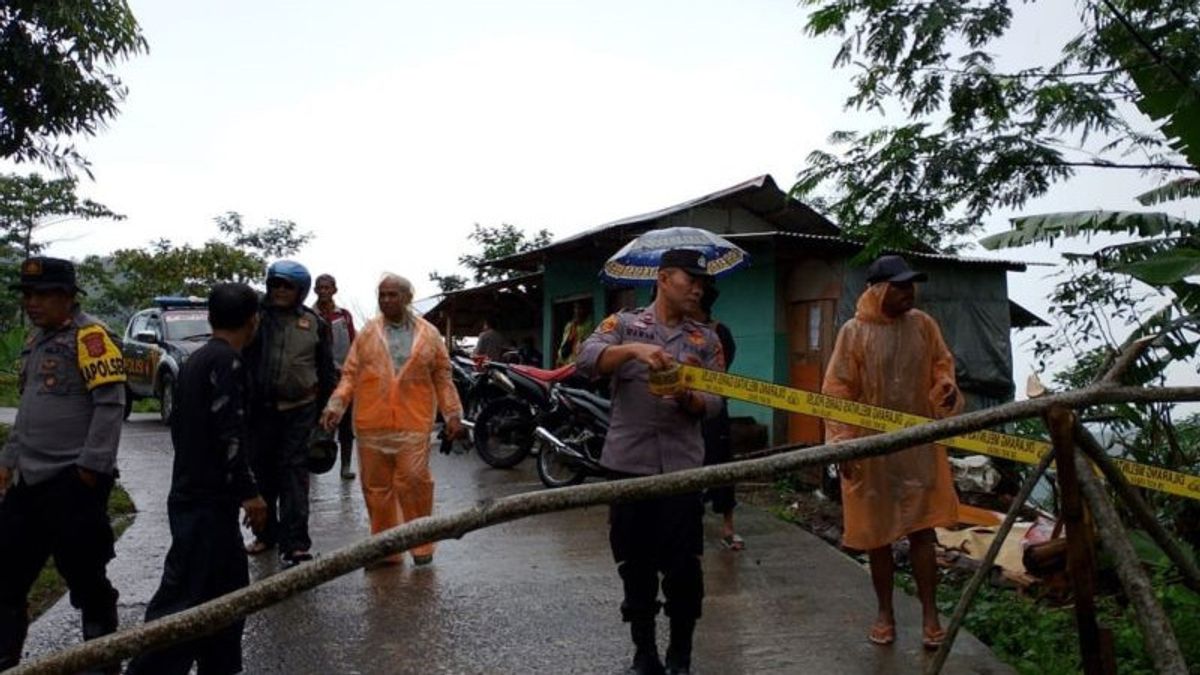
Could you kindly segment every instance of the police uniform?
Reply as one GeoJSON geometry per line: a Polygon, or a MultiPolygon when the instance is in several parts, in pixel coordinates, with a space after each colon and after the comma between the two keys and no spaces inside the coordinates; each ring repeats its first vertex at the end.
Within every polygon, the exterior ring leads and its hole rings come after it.
{"type": "MultiPolygon", "coordinates": [[[[15,423],[0,456],[0,466],[11,471],[11,482],[0,508],[0,538],[6,550],[0,557],[0,671],[19,662],[27,627],[27,593],[50,555],[70,589],[70,603],[81,610],[85,640],[111,633],[117,628],[116,602],[118,594],[106,577],[106,563],[112,559],[114,538],[107,516],[107,501],[113,483],[125,401],[124,361],[116,339],[101,322],[77,309],[58,327],[33,329],[22,351],[19,384],[21,396],[15,423]],[[85,483],[80,473],[85,470],[96,478],[94,487],[85,483]]],[[[76,291],[74,267],[69,261],[50,258],[31,258],[22,264],[21,282],[12,287],[21,290],[55,287],[76,291]]]]}
{"type": "MultiPolygon", "coordinates": [[[[689,660],[691,630],[702,611],[703,581],[700,559],[703,547],[703,505],[700,493],[688,493],[610,506],[610,544],[625,591],[621,608],[623,620],[631,623],[634,642],[639,649],[654,644],[654,618],[659,610],[658,594],[660,573],[665,604],[664,608],[672,623],[672,648],[667,651],[670,666],[674,648],[676,665],[686,669],[689,660]]],[[[612,375],[612,416],[600,462],[618,477],[653,475],[701,467],[705,451],[700,426],[702,417],[683,409],[678,402],[656,396],[649,392],[648,366],[633,359],[622,364],[612,375]]],[[[675,361],[724,371],[722,349],[716,334],[708,326],[686,319],[673,328],[658,323],[652,306],[611,315],[583,342],[576,365],[581,373],[595,377],[601,353],[609,346],[633,343],[660,345],[675,361]]],[[[721,397],[693,391],[705,403],[705,417],[715,416],[721,408],[721,397]]]]}

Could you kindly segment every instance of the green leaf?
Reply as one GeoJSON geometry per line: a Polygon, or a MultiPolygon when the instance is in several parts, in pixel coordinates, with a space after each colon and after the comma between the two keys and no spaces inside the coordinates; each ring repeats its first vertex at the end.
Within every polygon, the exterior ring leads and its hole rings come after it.
{"type": "Polygon", "coordinates": [[[1088,236],[1101,233],[1118,233],[1135,234],[1141,237],[1159,236],[1176,232],[1189,232],[1197,228],[1193,223],[1161,212],[1096,211],[1062,212],[1019,217],[1011,220],[1013,230],[984,238],[978,243],[990,250],[1019,247],[1037,243],[1052,243],[1060,237],[1088,236]]]}
{"type": "Polygon", "coordinates": [[[1146,206],[1189,198],[1200,198],[1200,178],[1179,178],[1164,185],[1141,194],[1136,197],[1137,201],[1146,206]]]}
{"type": "Polygon", "coordinates": [[[1200,273],[1200,250],[1192,248],[1164,252],[1144,260],[1117,265],[1111,268],[1112,271],[1128,274],[1147,284],[1154,286],[1170,285],[1200,273]]]}

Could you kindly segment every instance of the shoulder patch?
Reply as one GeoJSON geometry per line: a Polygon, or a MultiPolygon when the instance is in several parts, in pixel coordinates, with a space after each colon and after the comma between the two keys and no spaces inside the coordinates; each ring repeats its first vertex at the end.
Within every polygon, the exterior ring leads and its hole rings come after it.
{"type": "Polygon", "coordinates": [[[77,329],[76,333],[78,366],[89,391],[101,385],[126,381],[126,372],[122,353],[102,325],[94,324],[77,329]]]}
{"type": "Polygon", "coordinates": [[[297,324],[298,328],[305,330],[309,330],[311,327],[311,321],[306,317],[302,317],[298,319],[297,324]]]}
{"type": "Polygon", "coordinates": [[[619,321],[616,314],[612,314],[604,319],[596,330],[599,333],[611,333],[617,328],[619,321]]]}

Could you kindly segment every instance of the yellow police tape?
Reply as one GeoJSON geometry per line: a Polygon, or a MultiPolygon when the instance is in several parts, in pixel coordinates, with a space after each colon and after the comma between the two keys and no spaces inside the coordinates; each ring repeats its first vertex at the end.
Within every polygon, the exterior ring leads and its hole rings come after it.
{"type": "MultiPolygon", "coordinates": [[[[796,389],[760,380],[685,365],[681,367],[683,383],[690,388],[730,398],[879,431],[890,432],[930,422],[929,418],[832,397],[818,393],[796,389]]],[[[981,431],[940,441],[942,445],[965,451],[1036,465],[1051,446],[1045,442],[989,431],[981,431]]],[[[1200,500],[1200,477],[1114,458],[1114,461],[1133,485],[1193,499],[1200,500]]]]}

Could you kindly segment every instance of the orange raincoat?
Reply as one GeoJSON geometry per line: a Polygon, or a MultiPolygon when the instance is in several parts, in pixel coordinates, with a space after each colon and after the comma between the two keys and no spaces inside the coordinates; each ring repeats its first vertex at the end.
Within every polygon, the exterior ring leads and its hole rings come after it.
{"type": "MultiPolygon", "coordinates": [[[[894,319],[882,313],[882,300],[888,284],[880,283],[867,288],[857,303],[856,315],[840,329],[821,390],[827,395],[937,419],[958,413],[964,400],[956,387],[954,360],[933,317],[914,309],[894,319]],[[950,392],[955,392],[955,402],[949,408],[942,403],[950,392]]],[[[923,529],[956,524],[958,517],[958,504],[944,447],[928,444],[908,448],[892,454],[843,463],[841,484],[844,518],[844,546],[864,551],[888,545],[904,536],[923,529]]],[[[826,422],[826,442],[835,443],[877,433],[854,426],[826,422]]]]}
{"type": "MultiPolygon", "coordinates": [[[[379,316],[368,322],[355,338],[343,367],[341,379],[327,407],[342,413],[353,399],[353,421],[358,445],[361,482],[373,534],[432,513],[434,483],[429,468],[430,439],[438,409],[444,417],[461,416],[462,406],[452,381],[449,355],[437,329],[423,318],[412,316],[414,334],[410,355],[397,374],[388,346],[383,317],[379,316]]],[[[433,554],[433,544],[413,548],[412,553],[419,556],[433,554]]]]}

